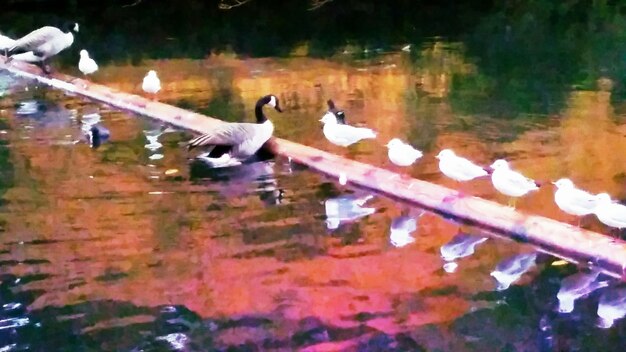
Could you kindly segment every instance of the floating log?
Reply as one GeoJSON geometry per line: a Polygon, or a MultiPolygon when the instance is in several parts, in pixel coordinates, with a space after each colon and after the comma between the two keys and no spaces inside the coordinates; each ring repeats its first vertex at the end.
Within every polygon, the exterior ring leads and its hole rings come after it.
{"type": "MultiPolygon", "coordinates": [[[[274,138],[271,143],[276,153],[290,158],[295,162],[332,177],[339,177],[340,173],[345,173],[349,183],[378,192],[395,199],[407,202],[468,224],[486,229],[493,233],[535,245],[544,251],[575,262],[591,262],[605,270],[608,274],[626,280],[626,242],[544,217],[526,214],[494,202],[476,197],[456,197],[457,191],[414,178],[403,177],[391,171],[342,157],[283,139],[274,138]]],[[[58,73],[45,77],[37,66],[15,61],[8,65],[0,61],[0,68],[22,77],[36,80],[44,84],[92,99],[120,109],[128,111],[201,133],[207,133],[223,122],[219,120],[139,96],[118,91],[71,76],[58,73]]]]}

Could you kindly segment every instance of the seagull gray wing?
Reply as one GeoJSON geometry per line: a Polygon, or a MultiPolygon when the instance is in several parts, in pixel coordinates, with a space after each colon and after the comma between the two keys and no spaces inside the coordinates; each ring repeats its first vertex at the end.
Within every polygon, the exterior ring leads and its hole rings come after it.
{"type": "Polygon", "coordinates": [[[211,132],[195,138],[188,142],[187,146],[190,149],[203,146],[224,145],[231,146],[238,145],[248,140],[253,139],[257,130],[261,125],[260,124],[246,123],[225,123],[218,127],[211,132]]]}
{"type": "Polygon", "coordinates": [[[49,26],[45,26],[34,31],[19,39],[17,39],[9,51],[12,52],[20,50],[23,51],[34,51],[42,45],[52,40],[56,37],[63,34],[61,30],[55,27],[49,26]]]}

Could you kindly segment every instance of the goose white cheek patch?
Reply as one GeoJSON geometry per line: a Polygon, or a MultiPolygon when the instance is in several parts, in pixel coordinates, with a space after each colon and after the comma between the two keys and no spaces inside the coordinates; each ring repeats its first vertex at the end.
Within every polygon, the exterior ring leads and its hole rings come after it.
{"type": "Polygon", "coordinates": [[[274,108],[276,107],[276,98],[275,96],[271,96],[270,101],[269,100],[268,105],[274,108]]]}

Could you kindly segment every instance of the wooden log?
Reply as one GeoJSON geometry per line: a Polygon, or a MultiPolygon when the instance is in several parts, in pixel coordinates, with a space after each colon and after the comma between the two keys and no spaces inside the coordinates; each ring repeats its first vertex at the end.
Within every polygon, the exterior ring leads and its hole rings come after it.
{"type": "MultiPolygon", "coordinates": [[[[274,138],[271,144],[277,153],[329,176],[338,177],[341,172],[345,173],[349,183],[378,192],[398,200],[414,204],[435,212],[516,240],[531,243],[544,251],[572,261],[592,262],[605,270],[608,274],[626,280],[626,242],[544,217],[525,214],[497,203],[476,197],[456,197],[457,191],[413,178],[402,177],[391,171],[341,157],[330,153],[282,139],[274,138]]],[[[219,120],[139,96],[118,91],[64,74],[42,75],[38,67],[15,61],[9,65],[0,62],[0,67],[19,76],[27,78],[110,105],[117,108],[153,118],[183,128],[202,133],[208,132],[223,122],[219,120]]]]}

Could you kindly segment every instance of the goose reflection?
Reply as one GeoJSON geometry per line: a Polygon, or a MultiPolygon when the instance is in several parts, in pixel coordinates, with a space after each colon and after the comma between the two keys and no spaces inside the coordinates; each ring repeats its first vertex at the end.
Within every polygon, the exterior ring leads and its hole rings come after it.
{"type": "Polygon", "coordinates": [[[15,114],[19,116],[32,116],[34,115],[39,116],[44,114],[47,110],[47,106],[44,104],[35,100],[26,100],[16,104],[15,114]]]}
{"type": "Polygon", "coordinates": [[[349,196],[343,196],[329,199],[325,201],[326,225],[329,230],[337,229],[341,223],[351,222],[374,213],[376,209],[375,208],[363,207],[367,201],[373,198],[372,194],[361,197],[349,196]]]}
{"type": "Polygon", "coordinates": [[[498,283],[496,290],[500,291],[508,289],[511,284],[516,281],[526,272],[535,265],[537,254],[533,252],[533,253],[520,254],[508,258],[500,262],[495,269],[490,275],[495,278],[498,283]]]}
{"type": "Polygon", "coordinates": [[[476,246],[484,242],[489,238],[485,237],[481,237],[464,233],[458,233],[447,243],[440,248],[441,257],[446,262],[443,267],[446,272],[454,272],[459,264],[453,262],[457,259],[463,258],[474,254],[476,246]]]}
{"type": "Polygon", "coordinates": [[[562,313],[569,313],[573,311],[575,302],[577,299],[585,297],[597,289],[608,286],[608,281],[596,281],[600,273],[600,270],[594,270],[590,273],[579,273],[568,276],[562,280],[559,292],[557,294],[557,298],[559,302],[558,311],[562,313]]]}
{"type": "Polygon", "coordinates": [[[411,237],[411,233],[417,229],[417,223],[416,219],[408,215],[402,215],[393,219],[391,224],[390,231],[390,242],[393,246],[398,247],[402,247],[415,242],[415,238],[411,237]]]}
{"type": "Polygon", "coordinates": [[[605,291],[600,298],[597,310],[597,314],[600,318],[599,323],[599,327],[604,328],[608,328],[612,327],[615,321],[626,316],[626,290],[625,286],[620,288],[610,288],[605,291]]]}
{"type": "Polygon", "coordinates": [[[285,191],[279,187],[276,177],[275,162],[271,161],[248,163],[230,167],[226,167],[214,168],[195,158],[191,165],[190,172],[191,179],[208,179],[214,182],[220,182],[220,186],[215,188],[221,194],[226,197],[239,197],[251,193],[258,194],[261,201],[267,205],[274,205],[285,204],[286,200],[285,195],[285,191]]]}
{"type": "Polygon", "coordinates": [[[162,129],[158,128],[159,129],[148,130],[144,130],[143,132],[148,142],[148,143],[144,145],[144,148],[148,149],[149,151],[154,152],[161,148],[162,148],[163,145],[158,141],[158,138],[164,133],[162,129]]]}
{"type": "Polygon", "coordinates": [[[101,115],[97,113],[90,113],[82,116],[81,121],[81,130],[90,146],[95,149],[108,140],[110,136],[110,131],[105,127],[100,124],[101,119],[101,115]]]}

